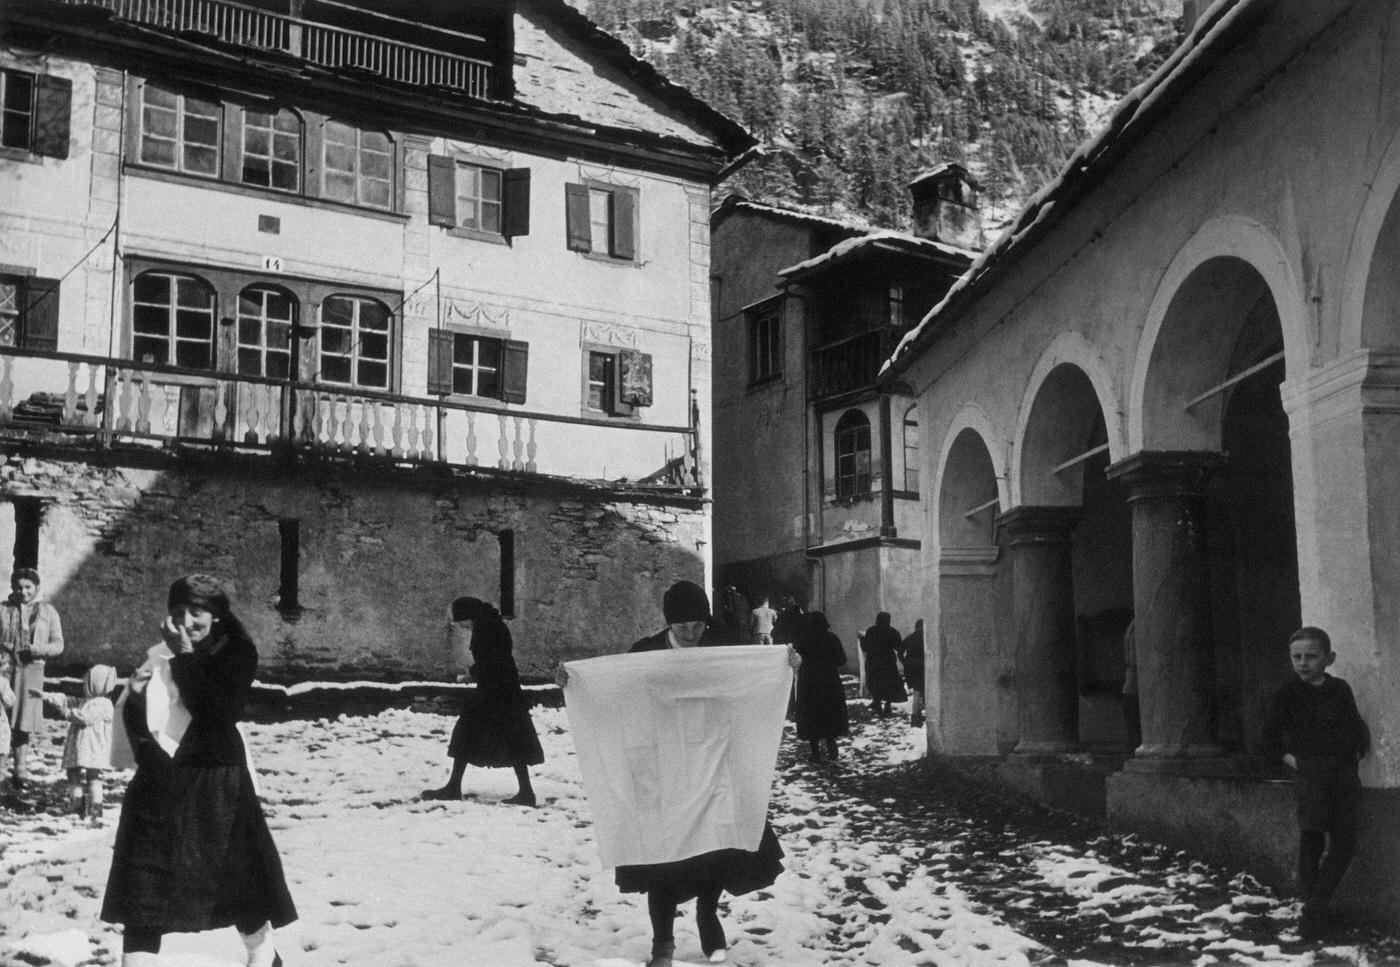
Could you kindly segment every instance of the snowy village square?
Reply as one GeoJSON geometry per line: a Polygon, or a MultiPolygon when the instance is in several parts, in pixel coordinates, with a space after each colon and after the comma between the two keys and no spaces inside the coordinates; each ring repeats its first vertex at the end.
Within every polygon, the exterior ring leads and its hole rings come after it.
{"type": "Polygon", "coordinates": [[[0,0],[0,579],[0,952],[0,967],[631,967],[1400,965],[1400,4],[1392,0],[0,0]]]}

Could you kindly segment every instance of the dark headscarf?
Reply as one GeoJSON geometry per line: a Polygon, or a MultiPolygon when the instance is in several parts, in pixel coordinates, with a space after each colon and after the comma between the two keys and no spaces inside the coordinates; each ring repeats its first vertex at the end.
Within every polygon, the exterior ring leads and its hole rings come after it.
{"type": "Polygon", "coordinates": [[[829,630],[829,621],[821,611],[813,611],[803,615],[804,623],[804,630],[810,634],[818,634],[829,630]]]}
{"type": "Polygon", "coordinates": [[[878,627],[889,627],[891,624],[891,613],[882,611],[877,614],[875,624],[878,627]]]}
{"type": "Polygon", "coordinates": [[[39,573],[36,569],[27,567],[15,568],[12,573],[11,580],[11,587],[13,588],[22,580],[27,580],[37,586],[41,584],[39,573]]]}
{"type": "Polygon", "coordinates": [[[683,580],[675,583],[663,595],[663,613],[667,625],[696,621],[709,621],[711,617],[709,600],[704,590],[696,584],[690,581],[683,580]]]}

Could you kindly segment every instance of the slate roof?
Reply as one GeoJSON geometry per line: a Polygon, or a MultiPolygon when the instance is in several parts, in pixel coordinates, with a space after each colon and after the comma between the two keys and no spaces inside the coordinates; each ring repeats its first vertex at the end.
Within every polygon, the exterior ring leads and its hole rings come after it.
{"type": "Polygon", "coordinates": [[[1039,190],[1026,204],[1013,223],[989,246],[922,321],[901,339],[890,359],[882,366],[881,379],[894,379],[933,341],[943,324],[950,323],[1008,274],[1014,264],[1065,218],[1071,209],[1101,184],[1106,174],[1133,148],[1143,141],[1152,129],[1198,81],[1267,16],[1275,0],[1217,0],[1199,18],[1187,38],[1150,77],[1127,94],[1114,109],[1103,129],[1075,150],[1058,175],[1039,190]]]}

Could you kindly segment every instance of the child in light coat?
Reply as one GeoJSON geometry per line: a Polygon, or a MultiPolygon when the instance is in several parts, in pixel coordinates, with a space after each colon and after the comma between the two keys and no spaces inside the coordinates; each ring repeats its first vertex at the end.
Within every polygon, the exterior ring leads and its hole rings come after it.
{"type": "Polygon", "coordinates": [[[7,659],[0,655],[0,782],[8,772],[8,760],[12,737],[11,718],[16,702],[16,695],[10,683],[14,665],[7,659]]]}
{"type": "Polygon", "coordinates": [[[83,696],[74,698],[46,695],[45,702],[55,709],[70,723],[61,764],[68,775],[70,801],[75,812],[95,826],[101,825],[103,812],[103,772],[111,766],[112,734],[114,707],[110,697],[117,684],[117,672],[112,666],[97,664],[84,675],[83,696]]]}

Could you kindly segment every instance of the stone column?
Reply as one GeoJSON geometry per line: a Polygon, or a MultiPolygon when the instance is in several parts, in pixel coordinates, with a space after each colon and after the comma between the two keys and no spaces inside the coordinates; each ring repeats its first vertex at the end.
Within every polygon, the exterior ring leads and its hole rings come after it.
{"type": "Polygon", "coordinates": [[[1019,706],[1020,740],[1013,751],[1024,754],[1049,754],[1075,750],[1078,745],[1077,656],[1072,582],[1071,533],[1081,514],[1078,507],[1048,506],[1025,506],[1014,508],[998,517],[998,529],[1011,569],[1016,688],[1019,706]]]}
{"type": "Polygon", "coordinates": [[[1134,636],[1139,686],[1143,739],[1134,760],[1214,757],[1223,753],[1216,740],[1214,648],[1206,541],[1202,529],[1205,480],[1224,462],[1222,454],[1196,451],[1168,452],[1143,451],[1109,467],[1108,475],[1126,484],[1133,523],[1134,636]]]}

